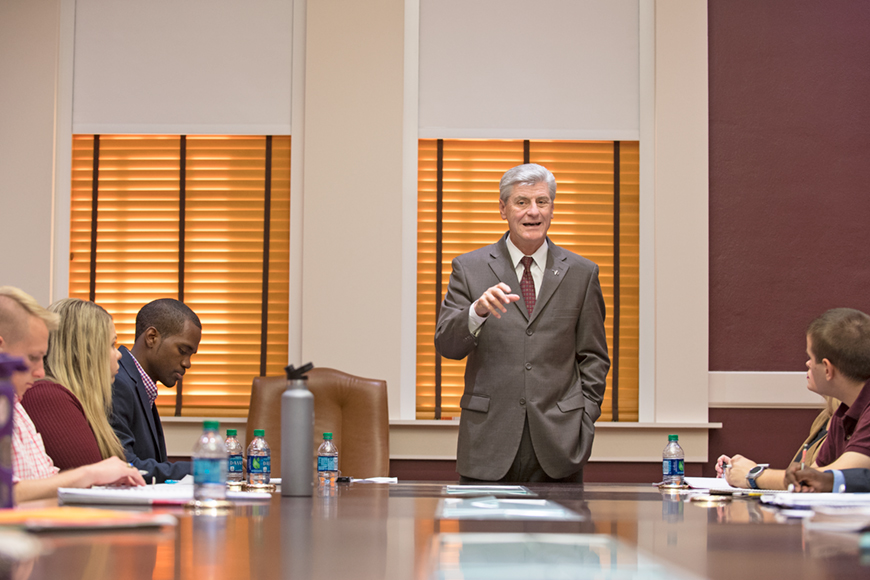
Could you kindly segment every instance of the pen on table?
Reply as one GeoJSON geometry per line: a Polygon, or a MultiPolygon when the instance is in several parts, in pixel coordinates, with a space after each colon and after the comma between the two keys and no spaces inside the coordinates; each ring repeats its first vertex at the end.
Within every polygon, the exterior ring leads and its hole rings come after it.
{"type": "Polygon", "coordinates": [[[808,442],[803,445],[800,467],[801,470],[805,470],[806,456],[808,448],[808,442]]]}
{"type": "MultiPolygon", "coordinates": [[[[148,474],[148,470],[138,469],[138,472],[143,476],[148,474]]],[[[136,468],[133,464],[128,462],[128,466],[135,469],[136,468]]]]}

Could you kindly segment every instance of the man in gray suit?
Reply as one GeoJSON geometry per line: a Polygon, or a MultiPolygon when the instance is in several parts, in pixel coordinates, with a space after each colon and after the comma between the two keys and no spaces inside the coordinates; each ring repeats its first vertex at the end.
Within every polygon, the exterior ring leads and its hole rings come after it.
{"type": "Polygon", "coordinates": [[[610,364],[604,326],[605,308],[595,263],[553,244],[546,236],[553,213],[557,183],[551,172],[537,164],[524,164],[507,171],[500,181],[500,216],[508,222],[509,232],[494,244],[455,258],[449,286],[440,310],[435,335],[435,348],[440,355],[456,360],[467,357],[456,467],[463,481],[537,482],[542,481],[582,482],[584,466],[591,452],[595,421],[599,416],[610,364]]]}

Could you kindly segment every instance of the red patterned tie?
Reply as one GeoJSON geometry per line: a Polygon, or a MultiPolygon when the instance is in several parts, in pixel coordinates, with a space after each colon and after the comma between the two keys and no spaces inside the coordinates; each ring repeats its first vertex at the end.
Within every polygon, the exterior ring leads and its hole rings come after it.
{"type": "Polygon", "coordinates": [[[520,283],[522,294],[530,317],[534,310],[536,299],[536,295],[534,281],[530,269],[530,267],[533,261],[533,258],[529,256],[525,256],[520,260],[525,269],[520,283]]]}

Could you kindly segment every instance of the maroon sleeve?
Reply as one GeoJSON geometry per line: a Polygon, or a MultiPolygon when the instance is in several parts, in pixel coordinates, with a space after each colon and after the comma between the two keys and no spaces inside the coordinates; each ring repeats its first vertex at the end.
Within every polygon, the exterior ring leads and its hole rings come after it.
{"type": "Polygon", "coordinates": [[[864,410],[860,416],[854,431],[845,447],[844,452],[854,452],[870,456],[870,404],[864,410]]]}
{"type": "Polygon", "coordinates": [[[80,402],[73,393],[61,385],[48,381],[39,381],[26,391],[21,402],[43,440],[46,452],[62,471],[101,461],[102,457],[94,434],[87,420],[80,402]]]}

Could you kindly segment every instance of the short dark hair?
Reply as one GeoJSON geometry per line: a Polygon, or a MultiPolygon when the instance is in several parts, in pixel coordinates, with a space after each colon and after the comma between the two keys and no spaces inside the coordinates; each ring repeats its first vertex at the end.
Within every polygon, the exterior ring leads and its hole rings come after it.
{"type": "Polygon", "coordinates": [[[826,359],[846,377],[859,381],[867,381],[870,377],[870,316],[860,311],[848,308],[835,308],[827,311],[808,325],[807,334],[811,340],[811,353],[818,362],[826,359]]]}
{"type": "Polygon", "coordinates": [[[165,298],[152,301],[141,308],[136,317],[135,341],[150,327],[154,327],[160,334],[164,338],[180,334],[186,321],[190,321],[201,329],[202,325],[197,315],[185,304],[175,299],[165,298]]]}

